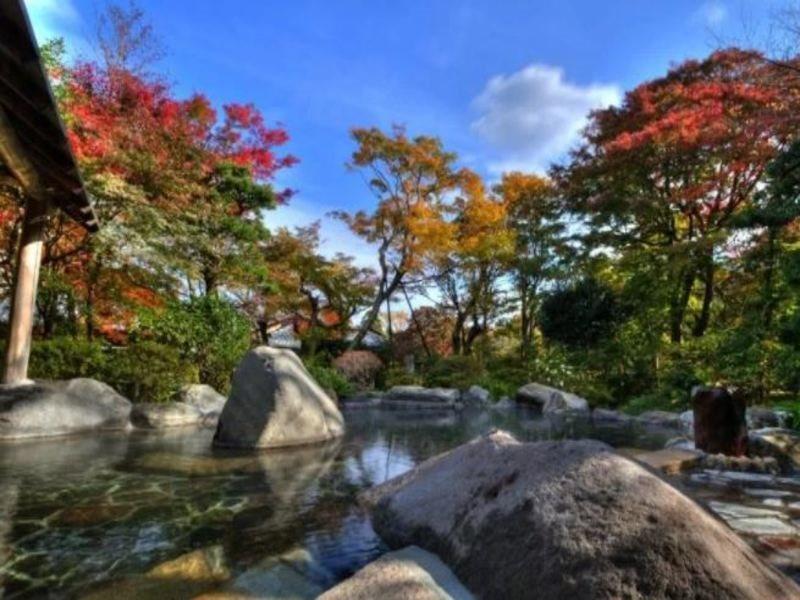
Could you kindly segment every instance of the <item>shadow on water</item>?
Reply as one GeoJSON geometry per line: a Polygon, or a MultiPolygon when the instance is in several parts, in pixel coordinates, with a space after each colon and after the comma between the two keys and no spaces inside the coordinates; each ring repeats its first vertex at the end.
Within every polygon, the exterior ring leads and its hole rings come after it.
{"type": "Polygon", "coordinates": [[[325,587],[347,576],[386,550],[354,500],[361,490],[402,473],[426,459],[494,428],[506,429],[523,439],[559,439],[569,437],[597,437],[618,446],[660,447],[669,435],[622,427],[595,428],[586,420],[546,419],[526,411],[384,411],[365,409],[346,412],[348,431],[343,439],[325,444],[261,452],[212,449],[213,430],[178,429],[166,432],[104,434],[90,437],[0,445],[0,586],[4,586],[5,598],[77,595],[146,573],[158,565],[199,550],[219,547],[231,579],[259,566],[269,557],[301,550],[315,566],[310,577],[325,587]]]}

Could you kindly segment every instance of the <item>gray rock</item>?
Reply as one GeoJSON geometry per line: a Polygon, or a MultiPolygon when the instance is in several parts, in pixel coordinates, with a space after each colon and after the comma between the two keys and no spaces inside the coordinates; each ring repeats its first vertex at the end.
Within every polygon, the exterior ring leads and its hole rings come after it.
{"type": "Polygon", "coordinates": [[[320,596],[319,600],[469,600],[473,597],[438,557],[415,546],[412,546],[387,554],[363,568],[350,578],[344,581],[320,596]]]}
{"type": "Polygon", "coordinates": [[[461,398],[465,405],[470,406],[476,406],[480,407],[487,406],[491,400],[491,393],[486,389],[476,385],[473,385],[462,394],[461,398]]]}
{"type": "Polygon", "coordinates": [[[195,407],[204,415],[215,414],[221,413],[227,399],[208,384],[192,384],[183,387],[180,392],[180,400],[185,403],[195,407]]]}
{"type": "Polygon", "coordinates": [[[455,408],[460,405],[460,391],[452,388],[427,388],[420,386],[409,385],[407,386],[393,386],[386,394],[382,402],[383,406],[398,408],[440,408],[444,407],[455,408]]]}
{"type": "Polygon", "coordinates": [[[234,375],[231,392],[220,416],[214,440],[215,445],[225,447],[270,448],[314,443],[332,439],[342,435],[345,429],[343,417],[335,403],[312,378],[297,355],[289,350],[261,346],[249,351],[239,364],[234,375]]]}
{"type": "Polygon", "coordinates": [[[517,402],[535,405],[541,409],[543,413],[550,413],[563,411],[578,412],[589,412],[589,406],[588,401],[574,394],[551,387],[536,383],[530,383],[518,389],[516,396],[517,402]]]}
{"type": "Polygon", "coordinates": [[[725,502],[711,501],[708,506],[713,512],[723,518],[728,525],[738,532],[756,535],[795,535],[799,532],[789,523],[785,513],[771,509],[759,508],[725,502]]]}
{"type": "Polygon", "coordinates": [[[515,408],[515,404],[513,400],[507,396],[503,396],[495,403],[491,407],[492,409],[501,410],[509,410],[515,408]]]}
{"type": "Polygon", "coordinates": [[[666,442],[664,447],[667,449],[675,449],[691,451],[697,451],[694,441],[683,437],[675,437],[677,438],[672,438],[666,442]]]}
{"type": "Polygon", "coordinates": [[[346,408],[376,408],[381,406],[384,397],[384,393],[377,391],[366,391],[344,398],[339,401],[340,405],[346,408]]]}
{"type": "Polygon", "coordinates": [[[87,378],[77,378],[65,381],[44,381],[24,385],[0,386],[0,439],[16,439],[66,435],[101,430],[116,430],[128,428],[131,403],[105,383],[87,378]]]}
{"type": "Polygon", "coordinates": [[[795,431],[779,428],[764,428],[748,432],[748,451],[754,456],[774,457],[785,470],[790,470],[800,467],[800,438],[795,431]]]}
{"type": "Polygon", "coordinates": [[[496,432],[421,463],[417,468],[362,495],[362,502],[371,507],[373,527],[392,548],[415,544],[440,556],[477,597],[510,599],[535,597],[548,598],[688,598],[787,599],[800,597],[800,587],[764,563],[744,541],[687,497],[634,462],[613,453],[609,446],[592,440],[553,442],[521,443],[505,432],[496,432]]]}
{"type": "Polygon", "coordinates": [[[267,558],[244,572],[223,588],[220,593],[212,596],[222,598],[259,598],[289,600],[311,600],[318,597],[324,589],[318,581],[331,577],[322,568],[314,562],[308,551],[298,548],[274,557],[267,558]]]}
{"type": "Polygon", "coordinates": [[[628,415],[615,410],[600,408],[595,408],[591,414],[592,420],[596,422],[609,423],[628,423],[632,421],[632,417],[628,415]]]}
{"type": "Polygon", "coordinates": [[[679,413],[679,418],[684,431],[693,434],[694,424],[694,414],[693,410],[687,410],[679,413]]]}
{"type": "Polygon", "coordinates": [[[164,403],[138,403],[134,405],[130,415],[131,423],[138,428],[153,429],[161,429],[186,426],[199,426],[203,424],[204,414],[196,407],[183,402],[168,402],[164,403]]]}
{"type": "Polygon", "coordinates": [[[647,426],[663,428],[672,428],[679,429],[683,428],[684,424],[681,414],[666,411],[654,410],[645,412],[637,416],[637,421],[647,426]]]}
{"type": "Polygon", "coordinates": [[[746,415],[748,429],[757,429],[778,427],[779,428],[784,426],[785,418],[785,414],[781,411],[777,411],[771,408],[762,406],[753,406],[747,408],[746,415]]]}

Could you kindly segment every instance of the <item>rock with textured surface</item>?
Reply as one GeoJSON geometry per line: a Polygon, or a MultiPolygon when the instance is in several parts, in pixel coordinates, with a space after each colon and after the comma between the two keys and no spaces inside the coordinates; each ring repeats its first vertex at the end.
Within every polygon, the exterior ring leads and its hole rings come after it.
{"type": "Polygon", "coordinates": [[[461,398],[466,406],[485,407],[491,402],[491,393],[483,387],[476,385],[472,385],[462,394],[461,398]]]}
{"type": "Polygon", "coordinates": [[[361,501],[371,507],[373,527],[392,548],[415,544],[438,555],[476,596],[487,598],[530,598],[533,591],[541,598],[673,598],[780,599],[799,598],[800,587],[764,563],[736,534],[677,490],[632,461],[614,453],[608,445],[588,440],[578,441],[521,443],[505,432],[495,432],[424,462],[413,470],[363,494],[361,501]]]}
{"type": "Polygon", "coordinates": [[[574,394],[551,387],[536,383],[530,383],[518,389],[516,396],[518,402],[539,407],[543,413],[551,413],[564,411],[573,412],[589,412],[589,406],[588,401],[574,394]]]}
{"type": "Polygon", "coordinates": [[[181,402],[167,402],[163,403],[138,403],[134,405],[130,416],[132,424],[138,428],[151,429],[162,429],[174,427],[193,426],[200,426],[203,422],[204,416],[202,412],[194,406],[181,402]]]}
{"type": "Polygon", "coordinates": [[[632,456],[638,462],[642,463],[655,470],[670,475],[675,475],[693,468],[699,465],[702,456],[701,452],[690,450],[674,448],[666,448],[661,450],[639,453],[632,456]]]}
{"type": "Polygon", "coordinates": [[[204,415],[215,414],[221,413],[227,399],[208,384],[191,384],[183,387],[180,392],[180,400],[185,403],[195,407],[204,415]]]}
{"type": "Polygon", "coordinates": [[[438,557],[415,546],[411,546],[385,555],[363,568],[354,575],[323,594],[318,600],[471,600],[472,596],[438,557]]]}
{"type": "Polygon", "coordinates": [[[345,429],[343,417],[336,404],[313,379],[297,355],[289,350],[261,346],[249,351],[239,364],[234,375],[230,395],[220,416],[214,440],[215,445],[225,447],[256,448],[271,448],[322,442],[343,435],[345,429]]]}
{"type": "Polygon", "coordinates": [[[515,403],[511,398],[507,396],[503,396],[495,403],[491,407],[492,409],[501,410],[510,410],[515,408],[515,403]]]}
{"type": "Polygon", "coordinates": [[[748,437],[749,453],[757,456],[774,457],[784,470],[791,470],[800,467],[800,438],[795,431],[779,428],[765,428],[751,431],[748,437]]]}
{"type": "Polygon", "coordinates": [[[616,423],[623,424],[632,422],[633,417],[624,413],[614,410],[600,408],[596,408],[591,412],[591,417],[594,422],[603,423],[616,423]]]}
{"type": "Polygon", "coordinates": [[[0,385],[0,439],[17,439],[66,435],[101,430],[116,430],[128,428],[132,403],[105,383],[87,378],[77,378],[64,381],[45,381],[22,385],[0,385]]]}

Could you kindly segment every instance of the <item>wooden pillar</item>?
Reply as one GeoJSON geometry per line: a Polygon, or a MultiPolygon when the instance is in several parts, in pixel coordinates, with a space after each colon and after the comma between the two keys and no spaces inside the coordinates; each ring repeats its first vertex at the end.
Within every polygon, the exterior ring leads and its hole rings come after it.
{"type": "Polygon", "coordinates": [[[27,374],[34,318],[36,297],[43,246],[43,239],[48,207],[45,202],[29,197],[26,206],[18,253],[17,268],[12,296],[3,383],[15,384],[28,382],[27,374]]]}

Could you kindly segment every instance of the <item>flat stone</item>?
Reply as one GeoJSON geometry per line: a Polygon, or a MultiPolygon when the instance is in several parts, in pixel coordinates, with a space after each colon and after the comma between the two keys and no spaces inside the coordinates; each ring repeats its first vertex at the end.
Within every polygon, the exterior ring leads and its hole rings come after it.
{"type": "Polygon", "coordinates": [[[588,401],[574,394],[548,386],[537,383],[530,383],[520,387],[517,391],[516,396],[517,402],[537,406],[543,413],[570,412],[575,412],[588,413],[590,409],[588,401]]]}
{"type": "Polygon", "coordinates": [[[383,405],[393,405],[401,407],[407,402],[409,407],[422,408],[428,405],[433,405],[438,408],[445,407],[456,407],[460,399],[460,391],[452,388],[428,388],[420,386],[410,385],[406,386],[394,386],[385,394],[383,405]]]}
{"type": "Polygon", "coordinates": [[[132,403],[105,383],[87,378],[77,378],[64,381],[40,381],[32,384],[0,386],[0,439],[19,439],[41,437],[59,436],[103,430],[119,430],[128,428],[132,403]]]}
{"type": "Polygon", "coordinates": [[[636,417],[637,421],[644,425],[649,426],[665,428],[674,428],[679,429],[683,427],[683,422],[679,413],[674,413],[666,411],[654,410],[642,413],[636,417]]]}
{"type": "Polygon", "coordinates": [[[753,518],[746,518],[726,520],[731,528],[740,533],[755,535],[796,535],[799,533],[797,529],[783,520],[773,517],[755,517],[753,518]]]}
{"type": "Polygon", "coordinates": [[[318,600],[470,600],[474,597],[458,580],[450,570],[438,557],[415,546],[411,546],[387,554],[363,568],[354,575],[323,594],[318,600]]]}
{"type": "Polygon", "coordinates": [[[152,429],[162,429],[176,427],[199,426],[203,423],[204,415],[198,408],[183,402],[168,402],[164,403],[138,403],[133,406],[130,418],[133,425],[139,428],[152,429]]]}
{"type": "Polygon", "coordinates": [[[655,451],[639,453],[634,456],[634,459],[656,470],[669,475],[674,475],[691,469],[697,466],[701,458],[701,454],[695,451],[677,449],[675,448],[669,448],[655,451]]]}
{"type": "Polygon", "coordinates": [[[595,408],[591,414],[592,421],[601,422],[630,423],[633,419],[633,417],[619,411],[601,408],[595,408]]]}

